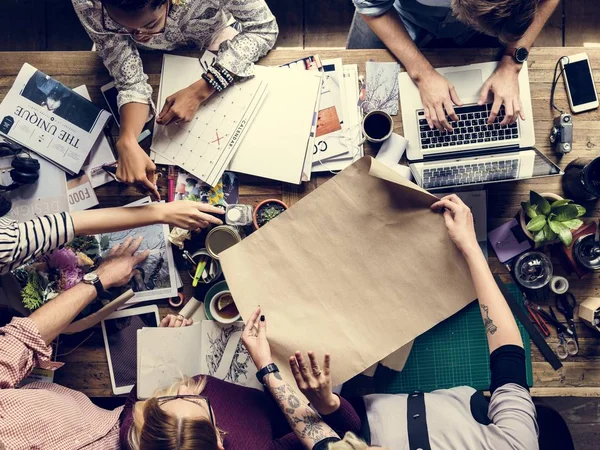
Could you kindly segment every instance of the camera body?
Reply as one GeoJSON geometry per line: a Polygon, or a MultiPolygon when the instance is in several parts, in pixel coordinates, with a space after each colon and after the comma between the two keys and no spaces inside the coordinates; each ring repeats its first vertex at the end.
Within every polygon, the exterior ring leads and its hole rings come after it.
{"type": "Polygon", "coordinates": [[[564,154],[568,153],[572,150],[573,130],[572,116],[567,113],[561,113],[560,116],[554,117],[554,124],[550,134],[550,141],[553,145],[555,152],[559,154],[564,154]]]}

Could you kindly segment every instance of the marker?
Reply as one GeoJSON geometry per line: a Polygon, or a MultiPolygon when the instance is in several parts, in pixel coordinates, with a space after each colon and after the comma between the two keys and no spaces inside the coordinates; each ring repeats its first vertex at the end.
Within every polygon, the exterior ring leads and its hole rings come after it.
{"type": "Polygon", "coordinates": [[[202,257],[197,266],[195,274],[193,279],[192,284],[193,287],[197,287],[199,281],[208,261],[207,258],[202,257]]]}

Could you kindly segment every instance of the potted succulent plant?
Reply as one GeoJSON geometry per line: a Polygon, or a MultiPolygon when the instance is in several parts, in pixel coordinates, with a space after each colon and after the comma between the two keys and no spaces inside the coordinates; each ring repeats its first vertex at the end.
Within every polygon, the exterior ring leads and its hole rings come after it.
{"type": "Polygon", "coordinates": [[[530,201],[521,203],[520,219],[521,225],[526,235],[532,239],[538,247],[544,244],[561,241],[564,245],[569,246],[572,242],[572,231],[576,230],[584,223],[580,218],[586,213],[586,209],[580,205],[574,204],[572,200],[564,199],[557,195],[545,193],[539,194],[530,190],[530,201]]]}
{"type": "Polygon", "coordinates": [[[257,230],[264,225],[275,218],[289,208],[284,202],[276,199],[270,199],[262,202],[254,209],[253,218],[254,226],[257,230]]]}

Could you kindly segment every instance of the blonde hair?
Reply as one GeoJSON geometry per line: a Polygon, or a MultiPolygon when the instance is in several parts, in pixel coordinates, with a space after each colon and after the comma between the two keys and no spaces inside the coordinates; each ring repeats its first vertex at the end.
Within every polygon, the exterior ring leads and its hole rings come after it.
{"type": "Polygon", "coordinates": [[[150,399],[136,402],[133,409],[133,423],[128,434],[128,445],[133,450],[139,450],[151,448],[169,449],[174,448],[182,450],[187,449],[216,449],[218,445],[218,430],[207,419],[178,419],[165,412],[158,403],[157,397],[177,395],[181,387],[185,386],[194,394],[201,394],[207,384],[204,376],[197,381],[187,376],[183,376],[180,380],[166,388],[157,390],[150,399]]]}
{"type": "Polygon", "coordinates": [[[344,436],[343,440],[338,442],[329,444],[328,450],[364,450],[370,447],[362,440],[352,433],[348,432],[344,436]]]}

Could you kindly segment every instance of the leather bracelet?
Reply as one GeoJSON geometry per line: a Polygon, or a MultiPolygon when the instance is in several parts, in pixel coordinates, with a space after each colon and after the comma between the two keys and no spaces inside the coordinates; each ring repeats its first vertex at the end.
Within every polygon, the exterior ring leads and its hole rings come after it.
{"type": "Polygon", "coordinates": [[[256,374],[256,376],[259,382],[259,383],[264,384],[263,381],[265,376],[271,373],[279,372],[279,369],[276,364],[272,363],[271,363],[260,369],[256,374]]]}

